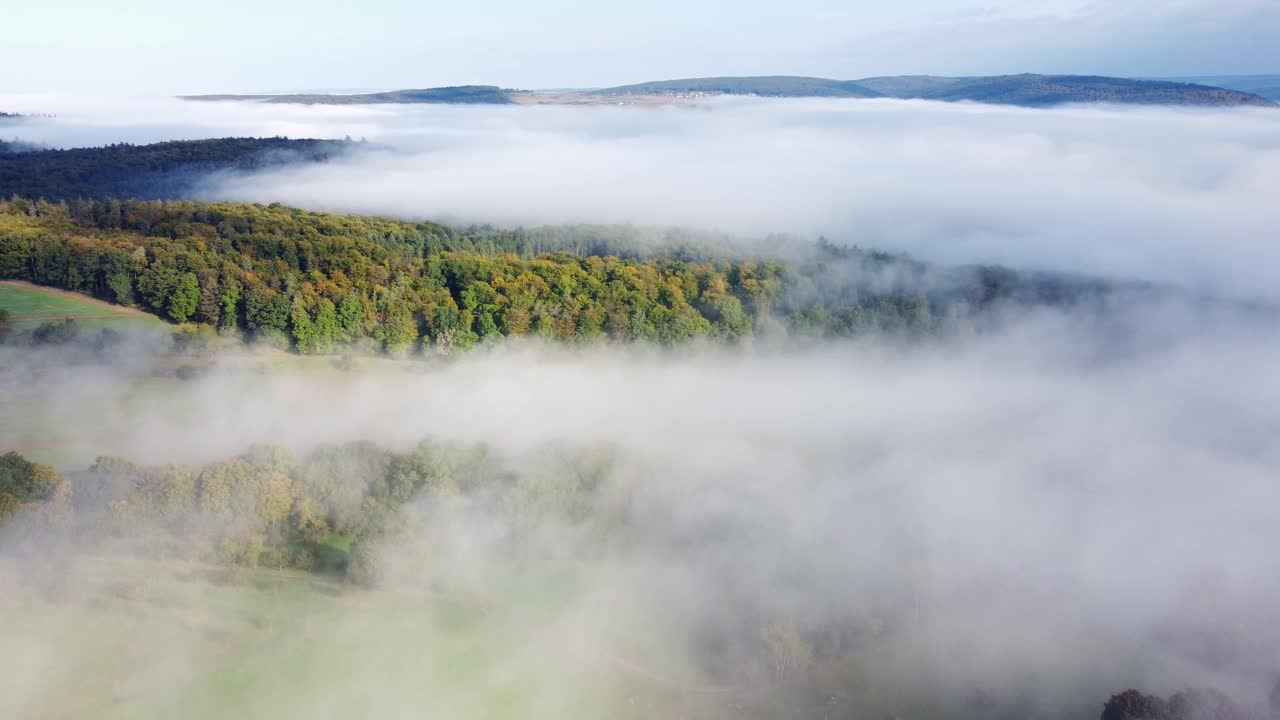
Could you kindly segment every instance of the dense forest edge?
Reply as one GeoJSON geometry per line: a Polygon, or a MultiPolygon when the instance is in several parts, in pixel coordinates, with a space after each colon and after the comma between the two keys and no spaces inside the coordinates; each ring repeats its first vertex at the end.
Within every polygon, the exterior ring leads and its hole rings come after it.
{"type": "Polygon", "coordinates": [[[665,249],[623,239],[620,251],[592,228],[466,229],[380,218],[311,212],[282,206],[186,201],[77,200],[55,203],[14,198],[0,203],[0,278],[27,281],[149,311],[169,321],[311,354],[326,354],[341,348],[400,356],[430,352],[449,353],[519,335],[574,344],[607,341],[676,345],[700,339],[731,342],[772,335],[847,337],[873,332],[919,337],[978,324],[1005,305],[1090,308],[1105,302],[1118,288],[1101,280],[1015,271],[998,267],[939,268],[902,256],[838,245],[821,239],[796,260],[736,257],[688,245],[665,249]]]}
{"type": "Polygon", "coordinates": [[[190,197],[211,174],[258,171],[298,163],[324,163],[345,153],[368,147],[366,143],[347,140],[272,138],[227,138],[160,142],[146,145],[116,144],[100,147],[53,149],[28,143],[0,141],[0,197],[20,196],[54,201],[87,198],[181,199],[190,197]]]}

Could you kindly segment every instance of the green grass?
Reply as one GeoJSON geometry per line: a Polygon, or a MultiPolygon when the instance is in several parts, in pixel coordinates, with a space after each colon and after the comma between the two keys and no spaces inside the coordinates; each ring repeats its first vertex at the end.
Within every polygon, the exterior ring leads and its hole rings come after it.
{"type": "Polygon", "coordinates": [[[0,598],[0,632],[8,651],[0,664],[0,717],[83,718],[264,718],[445,717],[467,719],[598,717],[635,718],[645,716],[634,701],[647,693],[572,648],[576,635],[561,623],[560,607],[534,607],[519,597],[520,614],[493,611],[421,589],[379,592],[361,591],[341,583],[266,571],[245,571],[231,578],[208,566],[84,556],[71,565],[36,573],[38,579],[14,583],[0,598]]]}
{"type": "Polygon", "coordinates": [[[9,310],[11,327],[21,330],[34,328],[42,323],[71,317],[82,327],[92,329],[125,325],[165,325],[163,321],[153,316],[134,313],[121,308],[105,306],[36,288],[0,283],[0,308],[9,310]]]}

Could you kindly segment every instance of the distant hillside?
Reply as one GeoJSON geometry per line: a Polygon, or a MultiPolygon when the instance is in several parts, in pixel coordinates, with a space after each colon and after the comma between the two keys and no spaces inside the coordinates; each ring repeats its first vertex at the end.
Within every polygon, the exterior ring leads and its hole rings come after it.
{"type": "Polygon", "coordinates": [[[609,88],[598,92],[608,95],[636,95],[702,93],[788,97],[842,97],[857,98],[884,97],[976,102],[1037,107],[1076,102],[1101,102],[1168,105],[1226,106],[1243,105],[1272,105],[1271,101],[1248,92],[1188,83],[1090,76],[1022,75],[974,77],[908,76],[879,77],[850,81],[786,76],[697,78],[652,82],[609,88]]]}
{"type": "Polygon", "coordinates": [[[732,94],[748,94],[775,97],[847,97],[860,98],[875,97],[880,94],[853,82],[807,77],[779,76],[731,77],[696,78],[649,82],[610,88],[599,91],[605,94],[620,95],[699,93],[732,94]]]}
{"type": "Polygon", "coordinates": [[[967,101],[1036,107],[1081,102],[1209,106],[1274,105],[1270,100],[1247,92],[1190,83],[1091,76],[1021,74],[1006,76],[973,77],[906,76],[867,78],[855,82],[888,97],[953,101],[967,101]]]}
{"type": "Polygon", "coordinates": [[[0,197],[16,196],[54,200],[81,198],[111,198],[174,199],[188,197],[210,173],[221,171],[252,170],[298,162],[322,162],[358,143],[322,140],[274,138],[226,138],[209,140],[167,142],[140,146],[121,144],[103,147],[51,150],[0,141],[0,197]]]}
{"type": "Polygon", "coordinates": [[[496,86],[467,85],[463,86],[400,90],[377,93],[357,94],[296,94],[274,95],[208,95],[186,96],[182,99],[202,101],[245,100],[273,103],[340,105],[359,104],[508,104],[512,102],[508,92],[496,86]]]}
{"type": "Polygon", "coordinates": [[[1271,74],[1269,75],[1246,75],[1200,76],[1154,78],[1168,81],[1193,83],[1231,89],[1261,96],[1280,103],[1280,75],[1271,74]]]}
{"type": "Polygon", "coordinates": [[[596,90],[560,92],[554,96],[476,85],[358,94],[204,95],[183,97],[188,100],[211,101],[228,100],[327,105],[366,104],[581,104],[587,101],[610,102],[618,96],[676,98],[692,95],[752,95],[768,97],[901,98],[977,102],[1035,107],[1088,102],[1204,106],[1275,105],[1272,101],[1250,91],[1183,82],[1109,77],[1023,74],[1019,75],[980,77],[907,76],[879,77],[851,81],[795,76],[721,77],[679,79],[648,82],[596,90]]]}

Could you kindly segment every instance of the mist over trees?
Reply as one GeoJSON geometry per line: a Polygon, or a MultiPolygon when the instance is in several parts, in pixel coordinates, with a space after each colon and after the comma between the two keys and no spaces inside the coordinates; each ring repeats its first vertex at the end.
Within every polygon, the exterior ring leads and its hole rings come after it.
{"type": "MultiPolygon", "coordinates": [[[[143,310],[150,327],[80,324],[53,308],[0,318],[0,633],[0,715],[140,717],[386,717],[849,718],[1274,720],[1277,705],[1274,546],[1277,313],[1255,283],[1215,296],[1191,266],[1208,265],[1234,280],[1264,265],[1273,123],[1265,111],[1039,110],[866,101],[854,113],[836,103],[718,99],[711,107],[661,110],[401,107],[158,102],[138,113],[207,112],[200,128],[310,127],[317,138],[380,131],[396,150],[351,157],[358,143],[235,138],[53,151],[26,143],[0,143],[0,267],[0,276],[143,310]],[[188,198],[207,195],[464,221],[427,222],[188,198]],[[927,261],[879,249],[927,244],[976,237],[981,244],[927,261]],[[531,666],[544,673],[530,689],[512,686],[531,666]],[[240,348],[239,339],[296,353],[240,348]],[[767,233],[805,227],[805,240],[767,233]]],[[[1040,104],[1078,97],[1113,97],[1125,87],[1023,76],[987,83],[927,77],[885,80],[885,94],[985,93],[994,101],[1040,104]]],[[[41,130],[44,143],[85,132],[85,125],[41,130]]],[[[158,119],[128,138],[169,131],[182,120],[158,119]]],[[[27,309],[59,294],[10,282],[28,292],[27,309]]]]}
{"type": "MultiPolygon", "coordinates": [[[[50,511],[81,515],[78,532],[86,536],[135,534],[143,526],[162,530],[168,539],[156,545],[164,552],[210,561],[253,566],[288,567],[343,575],[348,569],[352,544],[395,532],[394,514],[408,511],[411,502],[445,498],[465,493],[514,492],[502,468],[483,445],[466,447],[425,440],[407,452],[397,453],[368,442],[320,447],[300,457],[285,448],[259,445],[238,456],[204,464],[139,466],[124,458],[101,456],[87,469],[71,473],[69,480],[50,466],[34,463],[13,452],[0,456],[0,507],[2,519],[17,522],[19,510],[32,510],[38,523],[46,520],[50,511]]],[[[567,519],[571,508],[589,501],[591,483],[580,487],[528,488],[519,491],[521,507],[567,519]],[[543,499],[534,493],[551,492],[543,499]]],[[[574,473],[599,473],[602,455],[589,453],[557,470],[574,473]]]]}
{"type": "Polygon", "coordinates": [[[123,143],[91,148],[50,149],[25,143],[0,141],[0,197],[20,196],[33,199],[57,200],[118,198],[173,199],[189,197],[211,173],[253,171],[296,163],[319,163],[354,149],[359,143],[337,141],[275,137],[271,138],[227,138],[187,141],[173,141],[140,146],[123,143]]]}
{"type": "Polygon", "coordinates": [[[816,337],[878,332],[928,335],[954,323],[969,326],[986,310],[1005,304],[1032,306],[1085,306],[1104,301],[1115,287],[1095,280],[983,267],[939,269],[904,257],[819,242],[800,260],[762,259],[687,245],[669,251],[622,241],[615,254],[611,237],[583,228],[501,231],[480,228],[462,231],[440,225],[229,203],[74,200],[58,204],[17,199],[0,204],[0,277],[26,280],[149,310],[176,323],[196,323],[294,347],[301,353],[327,353],[339,346],[359,345],[397,355],[422,349],[462,350],[484,341],[523,335],[580,343],[600,339],[678,344],[699,338],[742,339],[779,329],[816,337]]]}
{"type": "Polygon", "coordinates": [[[54,468],[48,465],[29,462],[17,453],[10,452],[0,456],[0,523],[15,515],[26,506],[63,506],[70,495],[71,486],[54,468]]]}

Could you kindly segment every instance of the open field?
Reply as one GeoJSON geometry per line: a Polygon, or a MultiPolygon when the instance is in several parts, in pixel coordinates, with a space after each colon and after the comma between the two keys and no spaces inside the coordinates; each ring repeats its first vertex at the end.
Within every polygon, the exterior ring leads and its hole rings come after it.
{"type": "MultiPolygon", "coordinates": [[[[7,717],[80,718],[241,717],[406,717],[406,711],[431,708],[445,717],[507,718],[554,717],[644,717],[671,711],[695,716],[726,700],[666,687],[599,655],[614,655],[597,639],[566,634],[556,623],[557,609],[522,600],[520,613],[488,609],[486,604],[430,590],[363,591],[341,582],[287,571],[240,569],[232,572],[213,565],[101,555],[82,557],[65,566],[38,569],[0,560],[0,575],[11,590],[0,597],[0,628],[13,652],[0,662],[0,715],[7,717]],[[73,656],[48,652],[69,643],[77,649],[73,656]]],[[[625,661],[639,666],[652,660],[642,657],[625,661]]]]}
{"type": "MultiPolygon", "coordinates": [[[[575,604],[587,592],[570,573],[506,572],[463,590],[409,584],[368,591],[336,579],[284,570],[222,566],[109,552],[42,558],[0,557],[0,630],[10,651],[0,658],[0,717],[81,718],[243,718],[460,717],[498,720],[578,717],[714,719],[796,717],[938,717],[939,707],[926,699],[913,700],[891,671],[898,659],[878,645],[838,662],[820,664],[783,682],[718,684],[690,665],[683,643],[647,618],[597,618],[582,628],[575,604]]],[[[990,717],[953,708],[947,717],[990,717]]],[[[1078,695],[1089,698],[1099,689],[1087,686],[1078,695]]]]}
{"type": "Polygon", "coordinates": [[[6,280],[0,282],[0,308],[10,311],[10,324],[17,329],[30,329],[46,322],[69,319],[86,328],[117,327],[124,325],[163,326],[164,322],[156,317],[136,309],[112,304],[67,291],[38,286],[22,281],[6,280]]]}

